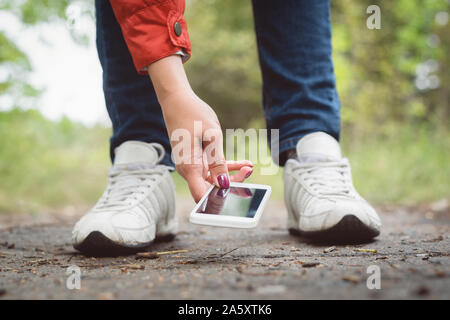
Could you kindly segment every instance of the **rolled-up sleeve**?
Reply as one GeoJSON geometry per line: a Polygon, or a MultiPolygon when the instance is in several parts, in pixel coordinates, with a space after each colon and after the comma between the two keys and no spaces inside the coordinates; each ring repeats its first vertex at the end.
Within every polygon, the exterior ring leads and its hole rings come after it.
{"type": "Polygon", "coordinates": [[[110,0],[112,6],[117,20],[121,27],[122,32],[137,71],[144,75],[147,66],[156,61],[163,58],[177,53],[181,51],[185,56],[185,60],[190,57],[191,51],[191,46],[187,29],[187,25],[184,16],[185,4],[185,0],[110,0]]]}

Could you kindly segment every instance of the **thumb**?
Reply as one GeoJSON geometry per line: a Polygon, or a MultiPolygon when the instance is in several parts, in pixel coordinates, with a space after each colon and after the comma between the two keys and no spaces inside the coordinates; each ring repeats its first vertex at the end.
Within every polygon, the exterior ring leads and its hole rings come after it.
{"type": "Polygon", "coordinates": [[[216,162],[212,164],[209,168],[214,184],[221,188],[226,189],[228,189],[230,185],[230,180],[225,160],[222,162],[216,162]]]}
{"type": "Polygon", "coordinates": [[[204,154],[206,154],[207,161],[210,174],[215,185],[221,188],[228,189],[230,185],[230,180],[228,172],[228,167],[225,158],[223,150],[223,142],[222,131],[219,129],[210,129],[205,132],[205,139],[204,137],[205,145],[204,154]]]}

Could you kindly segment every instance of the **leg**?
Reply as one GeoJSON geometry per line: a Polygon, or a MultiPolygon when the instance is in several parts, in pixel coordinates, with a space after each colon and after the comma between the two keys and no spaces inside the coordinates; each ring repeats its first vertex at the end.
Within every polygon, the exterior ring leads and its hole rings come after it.
{"type": "Polygon", "coordinates": [[[175,187],[168,167],[160,164],[170,165],[170,146],[160,106],[159,105],[150,78],[137,75],[109,1],[96,0],[97,28],[97,41],[98,51],[103,70],[104,91],[107,108],[113,125],[110,154],[114,164],[108,174],[108,184],[105,191],[93,208],[86,213],[75,225],[72,232],[72,241],[75,248],[87,255],[101,256],[108,255],[112,256],[129,254],[142,250],[151,245],[156,238],[167,239],[173,238],[177,228],[175,213],[175,187]]]}
{"type": "Polygon", "coordinates": [[[340,126],[340,106],[336,91],[334,71],[331,55],[331,33],[329,9],[329,0],[285,0],[277,2],[268,0],[253,0],[256,30],[263,81],[264,107],[268,128],[280,128],[280,164],[284,166],[284,183],[285,201],[288,213],[288,227],[292,234],[299,234],[320,240],[328,240],[349,242],[360,241],[368,241],[379,234],[381,223],[375,211],[357,192],[352,184],[350,167],[348,161],[342,158],[338,142],[340,126]]]}
{"type": "Polygon", "coordinates": [[[134,67],[130,54],[124,41],[120,27],[115,18],[110,2],[97,0],[96,5],[97,31],[97,46],[99,58],[103,69],[103,87],[107,109],[113,126],[113,133],[110,146],[111,159],[114,159],[114,149],[125,141],[132,140],[147,142],[157,142],[164,146],[166,153],[163,163],[171,166],[170,153],[170,145],[160,106],[149,77],[138,75],[134,67]]]}
{"type": "Polygon", "coordinates": [[[280,164],[283,165],[286,160],[287,151],[295,149],[298,140],[305,135],[314,132],[323,131],[339,140],[340,122],[340,105],[336,90],[334,70],[331,55],[331,33],[329,7],[329,0],[308,1],[304,0],[285,0],[281,1],[261,0],[253,0],[255,28],[263,80],[263,101],[266,120],[268,129],[280,129],[280,164]]]}

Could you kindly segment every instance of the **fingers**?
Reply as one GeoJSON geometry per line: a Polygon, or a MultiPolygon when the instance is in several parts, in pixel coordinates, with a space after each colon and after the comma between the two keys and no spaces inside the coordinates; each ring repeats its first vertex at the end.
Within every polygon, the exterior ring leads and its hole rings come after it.
{"type": "MultiPolygon", "coordinates": [[[[242,182],[252,174],[253,170],[253,165],[250,161],[246,160],[242,160],[244,161],[227,161],[227,165],[229,172],[239,170],[235,175],[230,175],[230,182],[242,182]]],[[[214,183],[211,175],[206,179],[210,183],[214,183]]]]}
{"type": "Polygon", "coordinates": [[[219,127],[214,129],[208,129],[204,134],[204,141],[205,147],[204,151],[206,155],[211,178],[213,183],[218,187],[228,189],[230,184],[230,179],[228,173],[228,169],[223,150],[223,139],[222,132],[219,127]]]}
{"type": "Polygon", "coordinates": [[[245,166],[243,167],[241,167],[239,171],[235,174],[231,176],[230,175],[230,180],[234,182],[242,182],[252,174],[253,170],[251,167],[245,166]]]}
{"type": "Polygon", "coordinates": [[[253,164],[251,161],[247,160],[242,160],[240,161],[227,161],[227,163],[228,171],[232,171],[239,170],[243,167],[245,166],[253,168],[253,164]]]}
{"type": "Polygon", "coordinates": [[[217,163],[210,167],[211,178],[213,183],[217,186],[221,188],[228,189],[230,185],[230,177],[229,177],[226,165],[222,163],[217,163]]]}
{"type": "MultiPolygon", "coordinates": [[[[210,176],[205,180],[204,176],[201,169],[199,171],[198,169],[194,170],[183,170],[187,173],[184,176],[188,184],[191,194],[196,202],[200,201],[203,196],[207,191],[210,186],[210,183],[213,183],[213,178],[214,177],[210,176]]],[[[252,167],[243,164],[248,164],[248,161],[240,161],[240,165],[231,166],[232,168],[236,168],[240,167],[239,171],[234,175],[230,176],[230,181],[237,182],[242,182],[251,175],[253,171],[252,167]]],[[[218,186],[224,189],[228,189],[229,185],[228,181],[228,187],[218,186]]]]}

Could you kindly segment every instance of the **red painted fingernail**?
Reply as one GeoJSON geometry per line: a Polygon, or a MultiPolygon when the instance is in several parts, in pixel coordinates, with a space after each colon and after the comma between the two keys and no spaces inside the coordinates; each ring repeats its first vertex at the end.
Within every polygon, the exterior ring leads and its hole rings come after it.
{"type": "Polygon", "coordinates": [[[246,174],[244,178],[246,179],[247,178],[253,173],[253,170],[250,171],[246,174]]]}
{"type": "Polygon", "coordinates": [[[217,177],[217,180],[220,187],[221,188],[228,189],[230,184],[229,179],[227,174],[222,174],[217,177]]]}

